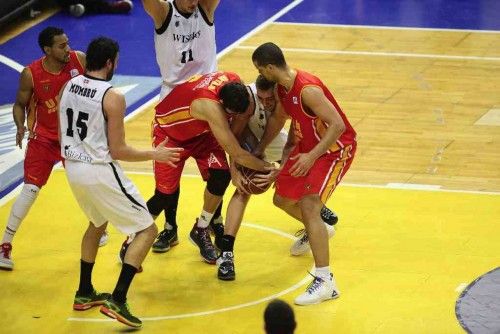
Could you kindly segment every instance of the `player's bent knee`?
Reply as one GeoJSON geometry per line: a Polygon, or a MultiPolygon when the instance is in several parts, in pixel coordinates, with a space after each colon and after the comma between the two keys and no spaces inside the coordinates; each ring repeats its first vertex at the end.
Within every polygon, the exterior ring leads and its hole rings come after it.
{"type": "Polygon", "coordinates": [[[292,202],[289,200],[275,193],[273,197],[273,204],[278,207],[283,209],[284,208],[288,207],[286,206],[291,206],[292,202]]]}
{"type": "Polygon", "coordinates": [[[154,194],[147,202],[147,206],[149,213],[155,217],[159,215],[165,208],[170,206],[178,201],[179,187],[176,191],[170,194],[162,193],[156,189],[154,194]]]}
{"type": "Polygon", "coordinates": [[[212,195],[219,196],[223,196],[231,180],[231,178],[229,170],[215,169],[209,169],[210,175],[207,182],[207,189],[212,195]]]}

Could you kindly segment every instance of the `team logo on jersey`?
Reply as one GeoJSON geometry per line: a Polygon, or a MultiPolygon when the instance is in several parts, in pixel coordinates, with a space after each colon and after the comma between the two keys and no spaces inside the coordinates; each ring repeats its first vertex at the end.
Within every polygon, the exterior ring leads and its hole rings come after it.
{"type": "Polygon", "coordinates": [[[71,69],[70,72],[70,74],[72,78],[78,75],[79,73],[80,72],[76,69],[71,69]]]}
{"type": "Polygon", "coordinates": [[[48,92],[50,90],[51,86],[50,84],[44,84],[42,87],[45,92],[48,92]]]}
{"type": "Polygon", "coordinates": [[[298,98],[295,96],[292,97],[293,104],[298,104],[298,98]]]}
{"type": "Polygon", "coordinates": [[[213,153],[210,153],[210,155],[208,159],[208,164],[209,168],[211,168],[213,164],[217,164],[220,167],[222,167],[222,165],[213,153]]]}

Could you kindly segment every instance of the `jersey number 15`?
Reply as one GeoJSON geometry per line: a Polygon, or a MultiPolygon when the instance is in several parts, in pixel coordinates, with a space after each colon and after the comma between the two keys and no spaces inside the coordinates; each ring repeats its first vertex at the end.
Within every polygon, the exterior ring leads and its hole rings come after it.
{"type": "MultiPolygon", "coordinates": [[[[78,128],[78,132],[77,130],[79,136],[82,141],[86,138],[87,134],[88,127],[86,122],[87,122],[89,118],[89,114],[84,112],[79,111],[81,112],[78,112],[78,116],[76,122],[76,127],[78,128]]],[[[68,127],[66,131],[66,135],[69,137],[73,137],[74,135],[73,124],[73,119],[74,113],[73,109],[67,107],[66,112],[68,120],[68,127]]]]}

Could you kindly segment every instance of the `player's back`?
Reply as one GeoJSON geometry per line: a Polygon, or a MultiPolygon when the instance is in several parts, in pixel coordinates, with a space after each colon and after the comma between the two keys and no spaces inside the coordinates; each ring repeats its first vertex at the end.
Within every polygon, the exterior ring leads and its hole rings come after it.
{"type": "Polygon", "coordinates": [[[77,161],[95,164],[98,163],[107,163],[113,161],[109,151],[107,131],[107,122],[103,108],[103,100],[107,91],[112,87],[108,81],[103,80],[91,77],[87,75],[81,75],[74,78],[67,83],[61,96],[59,122],[61,137],[61,155],[67,160],[77,161]]]}
{"type": "Polygon", "coordinates": [[[164,98],[155,108],[156,112],[154,126],[156,131],[161,131],[164,135],[172,138],[178,141],[184,141],[189,140],[211,130],[207,122],[197,119],[192,116],[190,107],[193,101],[197,99],[208,99],[219,103],[219,92],[222,86],[226,83],[232,81],[241,82],[239,76],[234,73],[218,71],[201,76],[201,75],[194,76],[184,83],[174,88],[171,93],[164,98]]]}
{"type": "Polygon", "coordinates": [[[205,74],[215,71],[217,67],[216,54],[215,29],[213,23],[209,21],[201,6],[198,6],[193,13],[188,15],[180,13],[174,2],[169,2],[169,13],[161,28],[155,30],[154,40],[155,44],[157,62],[159,66],[163,81],[162,89],[160,94],[160,98],[164,97],[177,85],[185,81],[192,76],[196,74],[205,74]]]}
{"type": "Polygon", "coordinates": [[[48,72],[43,65],[43,57],[35,61],[28,66],[32,76],[33,84],[33,93],[30,105],[27,124],[30,131],[30,137],[45,141],[58,141],[56,112],[57,110],[57,97],[64,84],[73,77],[83,73],[83,68],[78,59],[75,51],[70,51],[70,60],[59,73],[54,73],[48,72]]]}

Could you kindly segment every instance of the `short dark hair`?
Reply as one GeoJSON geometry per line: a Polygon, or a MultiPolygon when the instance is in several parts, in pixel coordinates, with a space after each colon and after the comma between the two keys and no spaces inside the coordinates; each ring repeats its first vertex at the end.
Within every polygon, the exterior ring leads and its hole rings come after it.
{"type": "Polygon", "coordinates": [[[293,310],[291,306],[283,300],[275,299],[268,304],[265,310],[264,315],[265,329],[267,334],[290,334],[294,333],[296,326],[295,318],[293,310]]]}
{"type": "Polygon", "coordinates": [[[268,80],[262,75],[259,75],[256,80],[256,88],[260,90],[266,91],[275,87],[275,82],[268,80]]]}
{"type": "Polygon", "coordinates": [[[259,66],[266,66],[270,64],[282,68],[286,66],[286,62],[282,51],[277,45],[271,42],[268,42],[261,45],[253,52],[252,57],[252,61],[259,66]]]}
{"type": "Polygon", "coordinates": [[[248,107],[250,103],[249,94],[247,90],[246,86],[239,82],[229,82],[222,86],[219,92],[219,96],[222,101],[224,108],[228,109],[236,113],[244,113],[248,107]]]}
{"type": "Polygon", "coordinates": [[[60,35],[64,34],[64,33],[63,29],[57,27],[49,26],[41,31],[39,34],[38,39],[38,43],[43,53],[45,53],[44,47],[52,47],[52,46],[54,42],[54,37],[60,35]]]}
{"type": "Polygon", "coordinates": [[[88,46],[86,54],[86,71],[94,71],[99,70],[105,67],[107,61],[110,60],[114,63],[116,60],[117,55],[119,51],[119,46],[117,42],[109,38],[101,36],[92,40],[88,46]]]}

